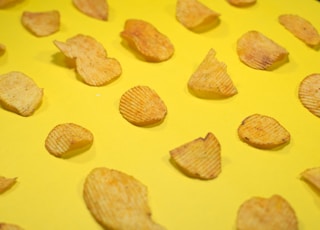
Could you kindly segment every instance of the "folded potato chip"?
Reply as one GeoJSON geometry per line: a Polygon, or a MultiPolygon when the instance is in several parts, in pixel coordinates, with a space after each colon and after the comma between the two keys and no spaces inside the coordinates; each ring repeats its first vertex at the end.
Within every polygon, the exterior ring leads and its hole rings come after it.
{"type": "Polygon", "coordinates": [[[17,178],[8,178],[1,176],[0,177],[0,194],[6,191],[12,187],[16,182],[17,178]]]}
{"type": "Polygon", "coordinates": [[[109,8],[107,1],[108,0],[73,0],[73,3],[76,8],[80,11],[88,16],[101,20],[107,21],[108,20],[109,8]]]}
{"type": "Polygon", "coordinates": [[[23,230],[20,226],[13,224],[6,223],[0,222],[0,230],[23,230]]]}
{"type": "Polygon", "coordinates": [[[307,169],[301,173],[301,178],[306,181],[312,185],[320,192],[320,167],[315,167],[317,168],[313,168],[307,169]]]}
{"type": "Polygon", "coordinates": [[[95,219],[106,229],[129,230],[136,230],[140,229],[151,230],[164,230],[165,228],[154,222],[151,218],[151,210],[148,204],[147,189],[145,185],[144,185],[133,177],[119,171],[102,167],[93,169],[86,178],[83,190],[83,197],[88,209],[95,219]]]}
{"type": "Polygon", "coordinates": [[[229,3],[235,6],[239,7],[243,7],[255,4],[257,0],[228,0],[229,3]]]}

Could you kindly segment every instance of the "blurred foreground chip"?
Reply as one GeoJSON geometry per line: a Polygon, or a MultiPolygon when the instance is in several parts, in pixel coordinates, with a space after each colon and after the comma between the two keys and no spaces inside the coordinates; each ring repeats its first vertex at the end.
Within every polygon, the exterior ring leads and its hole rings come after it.
{"type": "Polygon", "coordinates": [[[3,8],[16,4],[14,3],[18,3],[22,1],[23,0],[0,0],[0,8],[3,8]]]}
{"type": "Polygon", "coordinates": [[[0,222],[0,230],[23,230],[22,228],[17,225],[13,224],[6,223],[0,222]]]}
{"type": "Polygon", "coordinates": [[[255,4],[257,0],[228,0],[228,2],[232,5],[239,7],[243,7],[248,6],[255,4]]]}
{"type": "Polygon", "coordinates": [[[106,0],[73,0],[73,3],[76,8],[81,12],[93,18],[95,18],[101,20],[108,20],[108,4],[106,0]]]}

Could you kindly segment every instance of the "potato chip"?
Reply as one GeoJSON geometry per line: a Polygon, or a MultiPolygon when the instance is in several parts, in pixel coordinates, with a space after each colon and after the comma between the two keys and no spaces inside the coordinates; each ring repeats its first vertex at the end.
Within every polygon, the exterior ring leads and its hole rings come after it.
{"type": "Polygon", "coordinates": [[[146,61],[153,62],[161,62],[167,60],[172,56],[174,52],[174,48],[171,42],[168,37],[161,33],[152,25],[146,21],[133,19],[130,19],[125,22],[124,32],[123,30],[121,33],[122,38],[128,42],[129,46],[140,54],[146,61]]]}
{"type": "Polygon", "coordinates": [[[0,8],[3,8],[11,6],[22,1],[23,0],[0,0],[0,8]]]}
{"type": "Polygon", "coordinates": [[[39,88],[33,80],[24,74],[20,72],[16,72],[14,71],[0,76],[0,103],[2,107],[8,110],[23,116],[31,116],[34,112],[39,106],[42,100],[43,96],[43,89],[39,88]]]}
{"type": "Polygon", "coordinates": [[[63,158],[68,157],[72,155],[76,152],[89,148],[92,144],[94,138],[92,133],[87,129],[79,125],[72,123],[64,123],[56,126],[51,130],[47,137],[45,141],[45,146],[48,152],[53,155],[57,157],[63,158]]]}
{"type": "Polygon", "coordinates": [[[241,61],[248,66],[255,69],[264,70],[270,70],[275,68],[279,66],[288,60],[288,56],[289,54],[286,49],[282,47],[276,43],[259,32],[255,31],[249,31],[242,36],[237,42],[237,53],[241,61]]]}
{"type": "Polygon", "coordinates": [[[215,12],[202,3],[197,0],[177,0],[176,9],[176,17],[179,22],[188,29],[197,31],[197,30],[201,31],[203,27],[204,28],[210,28],[217,24],[218,23],[220,14],[216,12],[215,12]]]}
{"type": "Polygon", "coordinates": [[[232,5],[239,7],[243,7],[248,6],[255,4],[257,0],[228,0],[228,2],[232,5]]]}
{"type": "Polygon", "coordinates": [[[52,11],[40,12],[30,12],[26,11],[22,13],[21,21],[23,25],[27,29],[34,35],[39,37],[48,36],[60,30],[60,15],[59,11],[55,10],[52,11]]]}
{"type": "Polygon", "coordinates": [[[307,169],[301,173],[301,178],[303,179],[312,185],[320,192],[320,167],[316,167],[318,168],[313,168],[307,169]]]}
{"type": "Polygon", "coordinates": [[[83,196],[88,209],[95,219],[106,229],[133,230],[141,229],[156,230],[163,230],[166,229],[156,223],[151,218],[151,210],[148,204],[147,189],[145,185],[144,185],[133,177],[119,171],[102,167],[93,169],[86,178],[83,190],[83,196]]]}
{"type": "Polygon", "coordinates": [[[221,172],[221,147],[219,142],[213,134],[209,132],[205,138],[198,138],[181,146],[174,149],[170,151],[171,158],[176,165],[182,170],[182,172],[191,177],[208,180],[216,178],[221,172]]]}
{"type": "MultiPolygon", "coordinates": [[[[16,182],[16,178],[8,178],[1,176],[0,177],[0,194],[6,191],[12,187],[16,182]]],[[[0,229],[1,230],[1,226],[0,229]]]]}
{"type": "Polygon", "coordinates": [[[318,117],[320,117],[320,74],[311,74],[303,79],[300,84],[299,86],[299,90],[298,95],[299,95],[299,99],[303,106],[309,110],[310,112],[318,117]]]}
{"type": "Polygon", "coordinates": [[[289,31],[295,36],[306,44],[312,47],[319,47],[320,43],[320,35],[317,30],[310,22],[303,18],[297,15],[288,14],[284,14],[279,16],[279,22],[289,31]]]}
{"type": "Polygon", "coordinates": [[[298,230],[298,221],[294,210],[288,202],[288,201],[279,195],[274,195],[268,198],[257,197],[253,197],[245,201],[240,207],[237,214],[236,224],[237,230],[249,230],[253,229],[266,230],[298,230]]]}
{"type": "Polygon", "coordinates": [[[0,230],[23,230],[22,228],[17,225],[13,224],[5,223],[0,222],[0,230]]]}
{"type": "Polygon", "coordinates": [[[0,44],[0,56],[4,54],[6,50],[6,46],[2,44],[0,44]]]}
{"type": "Polygon", "coordinates": [[[108,19],[108,15],[109,11],[108,4],[106,0],[73,0],[73,3],[76,8],[81,12],[87,15],[87,16],[101,20],[107,21],[108,19]]]}
{"type": "Polygon", "coordinates": [[[237,94],[237,90],[232,81],[227,71],[227,66],[223,63],[218,61],[215,56],[216,54],[214,50],[210,49],[207,55],[195,72],[193,74],[189,80],[188,85],[189,90],[196,96],[202,98],[227,97],[233,96],[233,95],[237,94]]]}
{"type": "Polygon", "coordinates": [[[257,148],[264,149],[269,149],[273,148],[289,143],[290,139],[290,134],[278,121],[271,117],[263,115],[258,114],[254,114],[244,119],[238,129],[238,134],[241,140],[250,145],[257,148]]]}

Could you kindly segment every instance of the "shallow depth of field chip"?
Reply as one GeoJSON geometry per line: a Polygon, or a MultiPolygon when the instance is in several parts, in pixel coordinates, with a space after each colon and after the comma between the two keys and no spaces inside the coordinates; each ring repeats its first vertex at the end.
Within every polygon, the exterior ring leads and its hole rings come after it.
{"type": "Polygon", "coordinates": [[[6,191],[12,187],[16,182],[16,178],[8,178],[1,176],[0,177],[0,194],[6,191]]]}
{"type": "Polygon", "coordinates": [[[256,3],[258,1],[256,0],[227,0],[230,4],[238,7],[243,7],[252,5],[256,3]]]}
{"type": "Polygon", "coordinates": [[[81,12],[85,14],[90,17],[105,21],[108,20],[109,12],[109,7],[107,1],[108,0],[72,0],[73,3],[76,8],[81,12]]]}
{"type": "Polygon", "coordinates": [[[320,167],[317,167],[313,168],[307,169],[301,173],[301,178],[303,179],[312,185],[320,192],[320,167]]]}
{"type": "Polygon", "coordinates": [[[22,230],[24,229],[19,226],[15,224],[7,223],[0,222],[0,230],[22,230]]]}

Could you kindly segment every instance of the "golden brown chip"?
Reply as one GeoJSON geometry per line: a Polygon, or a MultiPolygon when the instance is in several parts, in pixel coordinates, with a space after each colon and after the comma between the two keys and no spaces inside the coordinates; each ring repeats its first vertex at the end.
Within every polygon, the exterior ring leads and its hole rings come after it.
{"type": "Polygon", "coordinates": [[[238,129],[238,134],[241,140],[254,147],[264,149],[269,149],[277,147],[285,144],[290,141],[290,134],[278,121],[271,117],[263,115],[258,114],[254,114],[244,119],[238,129]]]}
{"type": "Polygon", "coordinates": [[[310,112],[318,117],[320,117],[320,74],[311,74],[303,79],[300,84],[299,89],[299,99],[304,107],[308,109],[310,112]]]}
{"type": "Polygon", "coordinates": [[[312,168],[308,169],[301,173],[301,175],[302,179],[303,179],[315,187],[319,192],[320,190],[320,167],[316,167],[318,168],[312,168]]]}
{"type": "Polygon", "coordinates": [[[156,92],[152,89],[147,86],[135,86],[124,93],[121,97],[119,107],[120,112],[123,117],[124,118],[131,123],[138,126],[145,126],[155,124],[161,122],[165,117],[167,113],[167,109],[164,103],[156,92]]]}
{"type": "Polygon", "coordinates": [[[0,0],[0,8],[3,8],[11,6],[22,1],[23,0],[0,0]]]}
{"type": "Polygon", "coordinates": [[[22,24],[32,33],[36,36],[41,37],[50,35],[56,32],[60,29],[60,15],[59,11],[53,10],[54,11],[38,12],[26,12],[28,11],[23,12],[21,19],[22,24]]]}
{"type": "Polygon", "coordinates": [[[108,20],[108,4],[106,0],[73,0],[73,3],[78,10],[87,15],[93,18],[106,21],[108,20]]]}
{"type": "Polygon", "coordinates": [[[171,42],[168,37],[161,33],[152,25],[146,21],[133,19],[130,19],[125,22],[124,32],[123,30],[121,33],[122,38],[128,42],[129,46],[138,52],[146,61],[153,62],[159,62],[167,60],[172,56],[174,52],[174,48],[171,42]]]}
{"type": "Polygon", "coordinates": [[[269,198],[253,197],[245,201],[240,207],[238,211],[236,222],[237,229],[242,230],[249,230],[253,229],[266,230],[298,230],[298,221],[294,210],[288,202],[282,197],[278,195],[274,195],[269,198]]]}
{"type": "Polygon", "coordinates": [[[0,44],[0,56],[4,54],[6,50],[6,46],[2,44],[0,44]]]}
{"type": "MultiPolygon", "coordinates": [[[[8,178],[1,176],[0,177],[0,194],[6,191],[12,187],[16,182],[16,178],[8,178]]],[[[1,226],[0,229],[1,230],[1,226]]]]}
{"type": "Polygon", "coordinates": [[[288,54],[287,50],[276,43],[259,32],[255,31],[249,31],[240,38],[237,43],[237,53],[241,61],[248,66],[255,69],[264,70],[270,70],[282,64],[288,60],[288,54]]]}
{"type": "Polygon", "coordinates": [[[214,25],[216,25],[219,19],[220,14],[215,12],[197,0],[177,0],[176,9],[176,17],[179,22],[187,28],[191,30],[198,30],[205,27],[211,27],[214,25]]]}
{"type": "Polygon", "coordinates": [[[33,80],[24,74],[20,72],[11,72],[0,76],[0,103],[4,108],[8,110],[16,113],[23,116],[28,116],[32,115],[39,106],[42,100],[43,94],[43,89],[39,88],[33,80]]]}
{"type": "Polygon", "coordinates": [[[60,124],[54,127],[50,132],[47,137],[45,141],[45,146],[48,152],[53,155],[57,157],[67,157],[76,151],[82,150],[91,146],[94,138],[92,133],[87,129],[79,125],[72,123],[63,123],[65,124],[60,124]]]}
{"type": "Polygon", "coordinates": [[[257,0],[228,0],[229,3],[233,5],[238,7],[242,7],[251,5],[255,4],[257,0]]]}
{"type": "Polygon", "coordinates": [[[193,177],[206,180],[216,178],[220,174],[221,170],[221,149],[220,144],[216,137],[211,133],[209,131],[205,138],[198,138],[181,146],[174,149],[170,151],[171,158],[176,165],[187,175],[193,177]]]}
{"type": "Polygon", "coordinates": [[[119,171],[106,168],[94,168],[89,174],[86,179],[84,184],[83,195],[87,207],[93,216],[104,228],[108,229],[131,230],[143,229],[154,230],[163,230],[164,228],[156,223],[151,218],[151,210],[148,204],[147,191],[147,187],[131,176],[128,175],[119,171]]]}
{"type": "Polygon", "coordinates": [[[13,224],[5,223],[1,223],[0,221],[0,230],[23,230],[22,228],[17,225],[13,224]]]}
{"type": "Polygon", "coordinates": [[[210,49],[207,55],[195,72],[193,74],[189,80],[188,85],[189,90],[196,96],[202,98],[226,97],[229,97],[237,94],[237,90],[234,85],[227,71],[227,66],[223,63],[218,61],[215,56],[216,54],[214,50],[210,49]]]}
{"type": "Polygon", "coordinates": [[[306,44],[312,47],[318,47],[320,44],[320,35],[317,30],[310,22],[303,18],[297,15],[288,14],[284,14],[279,16],[279,22],[289,31],[295,36],[305,43],[306,44]]]}

